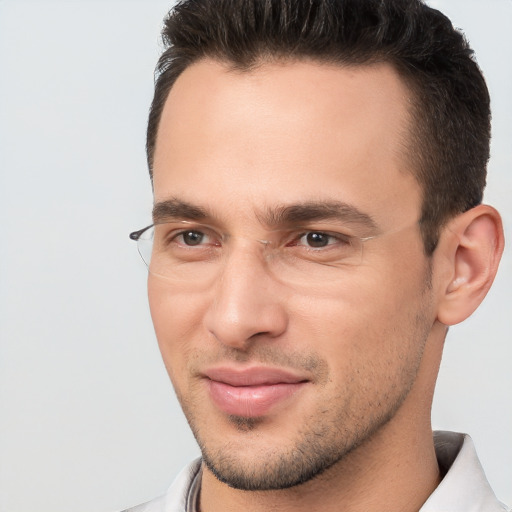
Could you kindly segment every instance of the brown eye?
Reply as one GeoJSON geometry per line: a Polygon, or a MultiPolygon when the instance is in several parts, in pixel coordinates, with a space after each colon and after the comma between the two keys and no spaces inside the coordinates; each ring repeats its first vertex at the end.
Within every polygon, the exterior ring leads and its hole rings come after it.
{"type": "Polygon", "coordinates": [[[332,238],[331,236],[324,233],[318,232],[311,232],[305,235],[307,245],[314,248],[321,248],[327,246],[332,238]]]}
{"type": "Polygon", "coordinates": [[[299,241],[298,245],[302,245],[306,247],[316,249],[323,248],[336,243],[338,238],[330,234],[323,232],[319,232],[311,231],[301,235],[299,241]]]}
{"type": "Polygon", "coordinates": [[[180,234],[179,236],[182,240],[185,245],[191,246],[195,246],[199,245],[203,242],[205,238],[205,234],[199,231],[190,230],[192,231],[187,231],[180,234]]]}

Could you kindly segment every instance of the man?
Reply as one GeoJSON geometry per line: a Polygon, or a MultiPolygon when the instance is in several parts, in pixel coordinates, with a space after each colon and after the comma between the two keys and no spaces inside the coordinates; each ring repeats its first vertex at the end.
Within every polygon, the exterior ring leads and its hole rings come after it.
{"type": "Polygon", "coordinates": [[[417,0],[191,0],[180,3],[165,21],[164,39],[168,45],[159,62],[155,93],[148,124],[147,153],[154,190],[153,225],[132,234],[149,268],[149,300],[159,346],[178,397],[201,449],[202,459],[185,468],[166,495],[131,511],[294,511],[507,511],[490,490],[469,437],[453,433],[431,433],[430,408],[447,328],[464,320],[477,308],[492,284],[504,245],[500,216],[492,207],[481,204],[489,147],[490,118],[488,90],[465,40],[443,15],[417,0]]]}

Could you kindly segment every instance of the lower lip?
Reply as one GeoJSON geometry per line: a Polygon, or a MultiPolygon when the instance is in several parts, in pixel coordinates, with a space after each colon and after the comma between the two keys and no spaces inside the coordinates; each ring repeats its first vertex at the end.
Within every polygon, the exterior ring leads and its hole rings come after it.
{"type": "Polygon", "coordinates": [[[283,402],[301,389],[305,384],[305,382],[291,383],[281,383],[265,385],[249,386],[232,386],[221,382],[209,380],[209,387],[210,396],[217,407],[226,414],[244,417],[259,417],[266,414],[277,405],[283,402]]]}

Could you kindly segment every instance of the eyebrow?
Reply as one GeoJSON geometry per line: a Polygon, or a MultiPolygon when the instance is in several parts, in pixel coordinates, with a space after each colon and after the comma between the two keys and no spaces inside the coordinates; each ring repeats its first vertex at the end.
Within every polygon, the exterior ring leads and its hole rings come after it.
{"type": "Polygon", "coordinates": [[[180,200],[176,198],[171,198],[166,200],[155,203],[153,207],[152,215],[153,221],[155,224],[177,219],[196,220],[202,220],[213,217],[203,208],[180,200]]]}
{"type": "Polygon", "coordinates": [[[311,202],[280,206],[276,208],[268,209],[260,219],[265,224],[272,227],[276,226],[293,224],[316,221],[337,221],[345,223],[355,224],[373,230],[377,229],[377,224],[370,215],[347,203],[338,201],[323,201],[311,202]]]}
{"type": "MultiPolygon", "coordinates": [[[[347,203],[338,201],[310,201],[288,205],[281,205],[266,209],[257,215],[258,220],[267,227],[271,228],[315,221],[335,221],[353,224],[373,230],[377,229],[377,224],[370,215],[347,203]]],[[[175,198],[170,198],[154,204],[153,210],[153,223],[159,223],[174,220],[198,220],[215,219],[214,215],[206,209],[197,205],[175,198]]]]}

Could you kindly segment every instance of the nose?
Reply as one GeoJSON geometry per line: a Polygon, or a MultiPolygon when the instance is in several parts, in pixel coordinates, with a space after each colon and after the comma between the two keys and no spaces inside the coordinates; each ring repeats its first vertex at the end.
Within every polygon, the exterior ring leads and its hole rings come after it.
{"type": "Polygon", "coordinates": [[[204,319],[206,327],[218,341],[227,346],[245,351],[254,342],[256,338],[261,339],[277,338],[286,331],[288,323],[288,315],[284,305],[285,299],[279,284],[268,273],[262,256],[248,250],[240,250],[237,254],[233,252],[227,260],[222,272],[214,286],[213,297],[204,319]]]}

